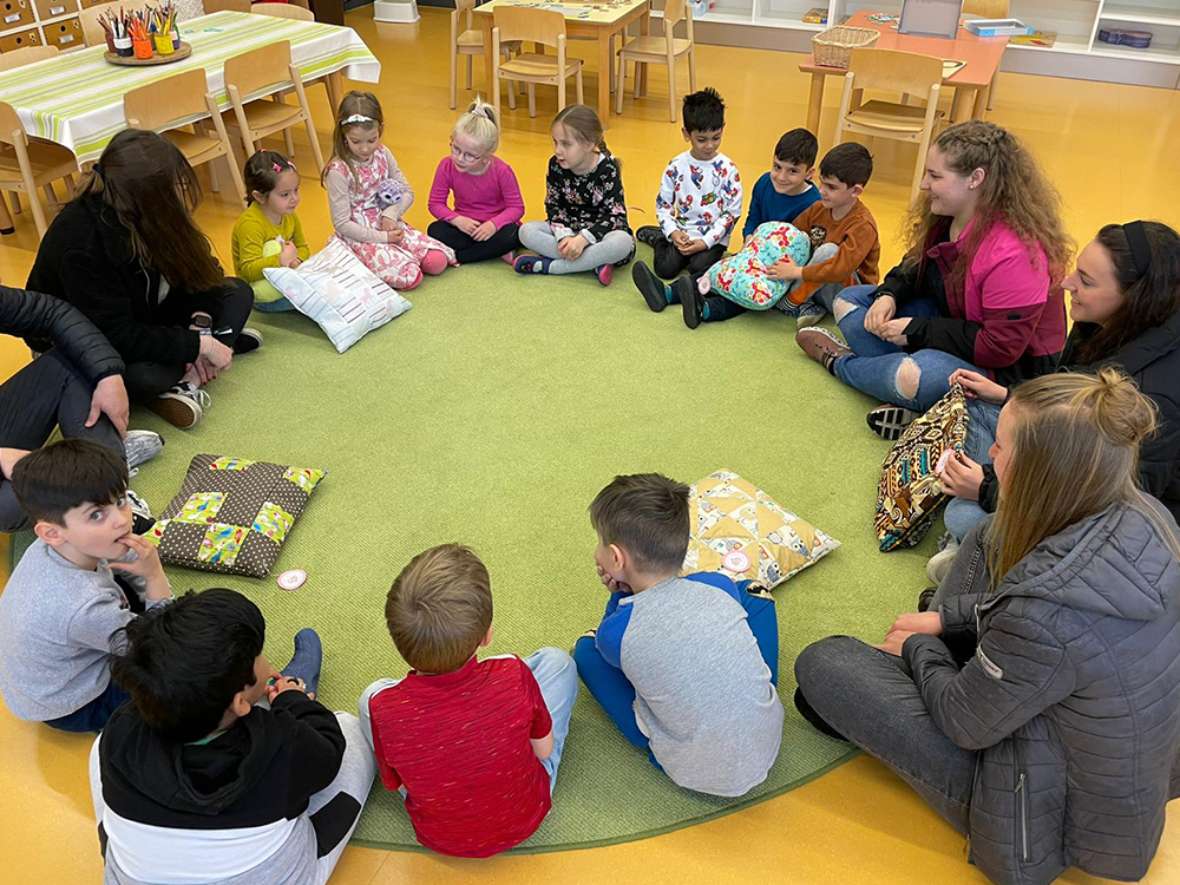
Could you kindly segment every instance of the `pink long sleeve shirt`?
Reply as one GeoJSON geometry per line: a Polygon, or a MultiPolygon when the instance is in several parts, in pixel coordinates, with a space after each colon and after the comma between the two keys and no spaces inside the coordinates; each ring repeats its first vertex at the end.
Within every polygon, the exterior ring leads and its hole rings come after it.
{"type": "Polygon", "coordinates": [[[474,175],[461,172],[455,168],[451,158],[447,155],[438,164],[429,196],[428,209],[438,219],[448,221],[459,215],[481,222],[491,220],[498,229],[521,220],[524,213],[524,203],[516,177],[511,167],[498,157],[493,156],[489,167],[482,175],[474,175]],[[453,193],[453,208],[447,202],[453,193]]]}

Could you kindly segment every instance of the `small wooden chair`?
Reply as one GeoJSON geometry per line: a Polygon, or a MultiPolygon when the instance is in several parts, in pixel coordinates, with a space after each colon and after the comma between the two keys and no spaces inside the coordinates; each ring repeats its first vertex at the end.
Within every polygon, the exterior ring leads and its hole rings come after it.
{"type": "Polygon", "coordinates": [[[566,79],[575,76],[577,103],[583,103],[582,59],[567,57],[565,18],[560,12],[531,8],[497,6],[493,11],[493,102],[497,118],[500,119],[500,81],[523,82],[527,85],[530,117],[536,117],[535,84],[556,85],[559,111],[566,106],[566,79]],[[504,62],[502,54],[504,45],[510,41],[529,42],[555,48],[556,56],[533,53],[523,53],[504,62]]]}
{"type": "MultiPolygon", "coordinates": [[[[1002,19],[1010,16],[1010,0],[964,0],[962,7],[962,14],[976,16],[987,19],[1002,19]]],[[[998,70],[989,83],[986,107],[988,111],[992,109],[998,77],[998,70]]]]}
{"type": "Polygon", "coordinates": [[[148,4],[141,2],[122,2],[122,0],[113,0],[113,2],[103,3],[80,10],[79,18],[84,42],[87,47],[106,45],[105,32],[98,20],[104,14],[108,16],[115,15],[121,10],[130,12],[145,8],[148,4]]]}
{"type": "Polygon", "coordinates": [[[258,150],[258,142],[268,135],[282,131],[287,139],[287,155],[294,155],[289,130],[301,122],[305,125],[316,169],[323,169],[324,161],[299,70],[291,62],[290,41],[281,41],[227,59],[224,68],[225,86],[232,108],[225,112],[226,122],[238,129],[247,158],[258,150]],[[293,90],[297,100],[297,105],[285,104],[278,93],[293,90]]]}
{"type": "Polygon", "coordinates": [[[0,102],[0,144],[11,146],[12,152],[0,151],[0,190],[27,194],[39,239],[44,236],[47,226],[46,215],[36,191],[42,187],[51,205],[59,204],[51,184],[58,180],[65,180],[70,190],[74,187],[73,174],[79,171],[77,159],[69,149],[57,144],[39,140],[31,142],[15,110],[7,103],[0,102]]]}
{"type": "MultiPolygon", "coordinates": [[[[129,128],[145,129],[160,133],[177,147],[193,167],[224,158],[229,168],[231,178],[240,199],[245,200],[246,192],[227,132],[213,96],[209,93],[204,69],[197,68],[140,87],[123,94],[124,117],[129,128]],[[200,123],[210,121],[213,132],[203,131],[200,123]]],[[[219,190],[215,168],[210,166],[211,185],[214,192],[219,190]]]]}
{"type": "Polygon", "coordinates": [[[0,71],[9,70],[56,56],[59,52],[58,46],[45,45],[43,46],[30,46],[0,53],[0,71]]]}
{"type": "Polygon", "coordinates": [[[634,93],[636,100],[640,95],[640,65],[655,64],[666,64],[668,72],[670,121],[677,122],[678,115],[675,62],[680,56],[687,55],[690,88],[690,92],[696,92],[693,24],[691,8],[686,0],[667,0],[664,10],[663,25],[664,32],[662,36],[640,36],[628,40],[619,50],[616,99],[616,113],[622,115],[624,84],[627,61],[635,61],[634,93]],[[674,29],[683,20],[686,25],[686,38],[675,38],[674,29]]]}
{"type": "Polygon", "coordinates": [[[840,144],[846,131],[918,144],[918,154],[911,190],[911,202],[916,197],[925,166],[926,154],[939,117],[938,102],[942,78],[942,59],[915,53],[869,48],[852,49],[837,121],[835,142],[840,144]],[[871,100],[862,104],[862,93],[866,88],[926,98],[925,107],[881,100],[871,100]]]}
{"type": "MultiPolygon", "coordinates": [[[[473,11],[477,0],[455,0],[456,6],[451,14],[450,92],[450,108],[455,109],[457,105],[458,58],[463,55],[466,59],[465,68],[466,72],[465,87],[469,92],[472,88],[473,76],[473,60],[475,56],[484,54],[483,32],[474,28],[473,11]]],[[[502,47],[506,58],[513,53],[521,51],[521,44],[516,41],[504,42],[502,47]]],[[[510,89],[508,99],[510,108],[515,109],[515,93],[510,89]]]]}
{"type": "MultiPolygon", "coordinates": [[[[315,14],[304,6],[294,3],[266,2],[254,3],[250,9],[251,13],[311,22],[315,21],[315,14]]],[[[308,81],[305,86],[320,84],[324,86],[332,113],[335,114],[339,106],[340,97],[332,74],[308,81]]]]}

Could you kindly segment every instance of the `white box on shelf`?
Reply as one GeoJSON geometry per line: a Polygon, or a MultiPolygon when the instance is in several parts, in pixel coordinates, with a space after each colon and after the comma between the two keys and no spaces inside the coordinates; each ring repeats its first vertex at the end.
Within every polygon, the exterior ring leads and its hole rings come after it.
{"type": "Polygon", "coordinates": [[[419,21],[419,13],[415,0],[374,0],[374,20],[378,22],[393,23],[413,23],[419,21]]]}
{"type": "Polygon", "coordinates": [[[1028,27],[1018,19],[978,19],[964,21],[964,28],[980,37],[989,37],[1023,35],[1032,33],[1033,29],[1028,27]]]}

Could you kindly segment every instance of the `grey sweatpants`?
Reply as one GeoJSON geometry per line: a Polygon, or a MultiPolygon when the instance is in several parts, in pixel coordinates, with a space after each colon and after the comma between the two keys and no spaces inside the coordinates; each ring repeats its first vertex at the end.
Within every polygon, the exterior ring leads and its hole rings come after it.
{"type": "Polygon", "coordinates": [[[634,252],[635,244],[633,237],[626,231],[618,230],[610,232],[597,242],[587,246],[579,258],[573,261],[562,259],[557,246],[558,240],[548,222],[534,221],[523,224],[519,231],[519,238],[523,246],[545,257],[552,259],[548,274],[566,274],[590,271],[604,264],[616,264],[625,260],[634,252]]]}

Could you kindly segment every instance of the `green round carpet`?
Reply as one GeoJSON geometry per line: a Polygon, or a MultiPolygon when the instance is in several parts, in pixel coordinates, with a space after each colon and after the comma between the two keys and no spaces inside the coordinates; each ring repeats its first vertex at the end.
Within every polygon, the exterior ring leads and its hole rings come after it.
{"type": "MultiPolygon", "coordinates": [[[[441,542],[471,544],[491,570],[495,607],[493,653],[529,653],[544,644],[567,648],[600,618],[606,595],[595,576],[592,555],[595,539],[585,510],[596,492],[616,474],[656,470],[688,483],[724,466],[756,482],[785,506],[841,540],[843,547],[775,591],[781,641],[779,690],[787,710],[781,755],[765,782],[740,800],[716,799],[679,789],[621,737],[584,689],[578,697],[550,816],[520,850],[554,850],[636,839],[698,822],[798,786],[851,756],[848,747],[815,733],[793,709],[793,660],[806,643],[835,632],[879,640],[896,612],[912,609],[933,538],[916,550],[880,555],[871,529],[876,483],[887,445],[867,431],[863,413],[874,404],[832,379],[793,344],[794,321],[774,311],[688,331],[677,307],[652,315],[631,284],[627,267],[606,290],[590,276],[523,278],[494,262],[450,271],[408,294],[414,308],[339,356],[313,322],[299,315],[254,315],[251,323],[266,333],[264,350],[242,358],[209,389],[214,402],[195,431],[178,431],[143,411],[132,422],[162,432],[168,445],[131,483],[159,512],[171,499],[193,454],[205,452],[323,467],[328,471],[274,569],[303,568],[310,577],[300,591],[284,592],[273,582],[171,569],[174,591],[223,585],[243,591],[260,605],[268,621],[266,654],[278,666],[288,659],[295,630],[310,624],[322,635],[326,655],[319,698],[332,709],[354,710],[361,689],[378,676],[403,676],[407,669],[386,633],[382,606],[391,580],[415,553],[441,542]]],[[[400,799],[377,783],[355,836],[365,844],[398,849],[418,847],[400,799]]]]}

